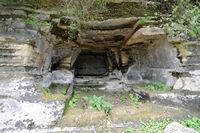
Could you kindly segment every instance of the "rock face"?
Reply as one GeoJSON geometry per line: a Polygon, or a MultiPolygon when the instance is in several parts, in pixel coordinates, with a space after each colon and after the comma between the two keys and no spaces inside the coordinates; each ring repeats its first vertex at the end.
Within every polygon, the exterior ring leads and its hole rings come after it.
{"type": "Polygon", "coordinates": [[[198,91],[200,91],[200,81],[199,83],[200,79],[200,76],[195,76],[191,77],[183,77],[178,79],[175,84],[173,88],[179,90],[177,89],[183,90],[198,91]]]}
{"type": "Polygon", "coordinates": [[[42,86],[46,88],[50,86],[52,83],[59,84],[63,84],[68,85],[72,83],[73,83],[74,76],[73,73],[67,70],[58,70],[56,71],[51,72],[53,73],[48,73],[43,76],[42,86]]]}
{"type": "MultiPolygon", "coordinates": [[[[94,57],[103,54],[103,61],[97,61],[97,63],[105,62],[106,66],[105,73],[110,73],[116,69],[121,70],[123,74],[128,80],[130,82],[135,81],[139,82],[148,80],[158,82],[163,82],[170,86],[173,86],[178,77],[175,77],[171,74],[178,69],[182,65],[177,57],[178,51],[172,45],[168,43],[166,35],[160,28],[149,26],[143,26],[138,24],[139,18],[137,17],[133,17],[109,19],[102,21],[80,21],[80,27],[76,27],[79,29],[69,29],[70,25],[76,21],[74,17],[68,17],[64,16],[57,20],[53,19],[54,13],[52,12],[45,12],[34,10],[36,14],[35,16],[30,15],[32,10],[26,8],[18,10],[18,14],[21,18],[28,17],[31,19],[44,22],[52,20],[53,28],[51,29],[39,26],[38,25],[34,26],[29,24],[22,19],[2,19],[1,30],[1,36],[0,41],[2,45],[2,51],[0,55],[1,59],[0,66],[1,64],[0,71],[5,72],[11,71],[26,72],[33,74],[41,75],[51,70],[64,69],[75,69],[75,74],[77,70],[74,64],[79,57],[87,53],[94,57]]],[[[12,15],[12,10],[6,14],[1,13],[1,15],[10,16],[12,15]]]]}
{"type": "MultiPolygon", "coordinates": [[[[78,46],[74,49],[79,49],[79,54],[74,57],[76,57],[85,55],[85,53],[97,56],[100,56],[99,53],[104,53],[106,65],[109,73],[116,69],[121,69],[125,76],[130,82],[135,81],[139,82],[145,80],[149,80],[159,82],[163,82],[170,86],[173,86],[177,78],[173,76],[171,72],[180,67],[180,62],[177,57],[177,51],[174,47],[169,44],[167,40],[166,35],[160,28],[147,26],[140,29],[141,26],[137,24],[138,19],[134,17],[130,18],[120,19],[110,19],[103,21],[97,21],[87,22],[81,21],[80,24],[81,25],[80,29],[76,33],[77,35],[74,39],[78,46]]],[[[66,17],[62,17],[59,22],[55,23],[51,32],[57,36],[59,36],[64,39],[69,39],[70,34],[62,34],[70,25],[74,20],[74,18],[66,17]]],[[[73,63],[68,60],[70,65],[64,67],[69,67],[73,69],[73,63]]]]}
{"type": "Polygon", "coordinates": [[[7,130],[26,129],[41,128],[45,128],[54,125],[58,119],[62,116],[64,108],[64,101],[60,100],[43,100],[43,96],[42,92],[38,90],[39,89],[35,87],[35,84],[33,78],[23,74],[11,74],[13,75],[7,74],[0,74],[1,78],[0,91],[1,94],[0,99],[0,120],[1,118],[0,125],[0,132],[6,132],[7,130]]]}
{"type": "Polygon", "coordinates": [[[161,104],[169,106],[173,106],[185,108],[195,111],[198,111],[200,108],[200,104],[199,106],[200,100],[200,94],[199,92],[183,91],[179,91],[181,92],[176,92],[162,93],[154,94],[150,95],[150,100],[155,103],[161,104]]]}
{"type": "Polygon", "coordinates": [[[182,125],[177,122],[172,122],[171,124],[167,125],[165,129],[164,128],[164,133],[199,133],[193,129],[189,128],[186,127],[182,125]]]}
{"type": "Polygon", "coordinates": [[[1,48],[0,57],[0,71],[3,72],[28,72],[32,74],[41,74],[48,71],[50,69],[51,63],[51,53],[53,46],[49,43],[48,39],[36,30],[27,28],[25,24],[22,19],[17,19],[15,20],[11,20],[1,21],[3,24],[1,29],[0,36],[0,50],[1,48]]]}

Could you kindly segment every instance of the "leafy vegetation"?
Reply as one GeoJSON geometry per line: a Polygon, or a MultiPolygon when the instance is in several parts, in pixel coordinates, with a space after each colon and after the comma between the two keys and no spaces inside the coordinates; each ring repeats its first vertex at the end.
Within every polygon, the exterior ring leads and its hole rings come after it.
{"type": "Polygon", "coordinates": [[[79,101],[80,98],[78,93],[76,92],[78,91],[74,91],[73,94],[73,95],[69,102],[69,107],[71,107],[72,108],[76,106],[78,101],[79,101]]]}
{"type": "Polygon", "coordinates": [[[131,93],[130,95],[129,93],[129,97],[133,106],[137,106],[139,103],[139,99],[136,95],[131,93]]]}
{"type": "Polygon", "coordinates": [[[125,129],[124,133],[134,133],[134,129],[131,127],[127,127],[129,128],[125,129]]]}
{"type": "Polygon", "coordinates": [[[150,82],[152,83],[148,83],[144,84],[145,88],[149,90],[156,91],[169,91],[171,88],[166,85],[167,84],[162,83],[150,82]]]}
{"type": "Polygon", "coordinates": [[[163,18],[163,20],[167,22],[167,23],[163,25],[164,30],[171,36],[175,36],[183,34],[182,35],[183,37],[188,36],[193,39],[195,39],[199,37],[200,33],[200,8],[198,5],[198,3],[196,4],[190,0],[177,0],[177,3],[173,8],[171,16],[167,18],[163,18]]]}
{"type": "Polygon", "coordinates": [[[87,96],[83,98],[89,103],[89,105],[93,108],[99,110],[104,110],[107,115],[109,115],[113,105],[109,102],[105,101],[103,96],[98,96],[94,95],[92,96],[87,96]]]}
{"type": "Polygon", "coordinates": [[[68,39],[73,41],[76,40],[77,36],[77,30],[80,26],[79,20],[78,19],[73,21],[72,21],[69,26],[68,26],[66,30],[68,37],[68,39]]]}
{"type": "MultiPolygon", "coordinates": [[[[172,119],[165,119],[161,121],[157,121],[153,119],[150,119],[150,120],[144,123],[142,123],[142,125],[135,129],[131,127],[129,127],[123,131],[125,132],[123,133],[138,133],[142,132],[155,133],[163,133],[164,128],[169,124],[174,121],[170,120],[172,119]]],[[[187,119],[183,120],[180,120],[179,123],[187,127],[192,128],[199,132],[200,132],[200,119],[195,117],[187,119]]]]}
{"type": "Polygon", "coordinates": [[[141,132],[156,133],[162,133],[165,127],[172,122],[170,119],[165,119],[161,121],[157,121],[153,119],[150,119],[148,122],[144,123],[138,128],[137,127],[137,132],[141,132]]]}
{"type": "Polygon", "coordinates": [[[120,101],[123,103],[125,103],[126,99],[127,100],[126,96],[122,95],[121,97],[120,95],[120,101]]]}
{"type": "Polygon", "coordinates": [[[41,88],[41,92],[43,93],[43,98],[46,99],[57,99],[55,100],[65,99],[66,97],[66,92],[67,88],[66,85],[56,84],[51,84],[51,86],[47,88],[41,88]]]}
{"type": "Polygon", "coordinates": [[[24,22],[28,25],[30,25],[34,27],[35,28],[39,27],[46,26],[50,27],[51,25],[52,24],[46,21],[41,21],[36,18],[36,14],[31,14],[32,17],[30,18],[25,19],[24,22]]]}
{"type": "Polygon", "coordinates": [[[200,132],[200,118],[194,117],[192,118],[180,121],[181,124],[190,128],[192,128],[199,132],[200,132]]]}
{"type": "Polygon", "coordinates": [[[65,4],[63,11],[63,13],[69,16],[77,17],[81,19],[88,20],[88,19],[90,20],[95,18],[94,13],[95,12],[106,8],[106,0],[64,0],[64,6],[65,4]]]}
{"type": "Polygon", "coordinates": [[[151,20],[151,17],[150,17],[146,14],[145,13],[143,18],[142,16],[141,20],[140,18],[138,22],[139,25],[143,25],[147,23],[147,22],[151,20]]]}

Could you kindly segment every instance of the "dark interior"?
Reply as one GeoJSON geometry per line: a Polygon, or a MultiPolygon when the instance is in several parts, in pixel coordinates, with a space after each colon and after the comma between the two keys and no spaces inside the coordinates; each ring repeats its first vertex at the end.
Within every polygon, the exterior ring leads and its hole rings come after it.
{"type": "Polygon", "coordinates": [[[108,67],[106,61],[106,53],[96,53],[86,52],[82,52],[77,58],[74,64],[75,74],[75,76],[104,76],[108,75],[108,67]]]}

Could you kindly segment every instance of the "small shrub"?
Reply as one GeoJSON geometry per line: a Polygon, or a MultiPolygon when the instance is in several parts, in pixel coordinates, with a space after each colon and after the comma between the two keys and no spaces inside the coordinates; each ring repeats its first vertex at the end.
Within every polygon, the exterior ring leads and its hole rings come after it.
{"type": "Polygon", "coordinates": [[[180,121],[181,124],[190,128],[192,128],[199,132],[200,132],[200,118],[193,117],[193,118],[188,119],[180,121]]]}
{"type": "Polygon", "coordinates": [[[89,105],[93,108],[99,110],[104,110],[107,115],[109,115],[112,108],[112,104],[109,102],[105,101],[103,96],[98,96],[95,95],[91,96],[87,96],[83,98],[89,103],[89,105]]]}
{"type": "Polygon", "coordinates": [[[139,98],[134,94],[129,94],[129,97],[133,106],[137,106],[139,103],[139,98]]]}
{"type": "Polygon", "coordinates": [[[197,39],[200,34],[200,9],[198,5],[198,2],[196,5],[189,0],[178,0],[176,5],[174,6],[170,17],[164,18],[162,19],[168,23],[163,24],[162,26],[165,31],[170,35],[168,36],[176,36],[182,34],[185,38],[185,35],[189,36],[190,38],[197,39]]]}
{"type": "Polygon", "coordinates": [[[152,82],[151,83],[147,83],[144,85],[146,89],[154,91],[169,91],[170,90],[170,86],[169,88],[166,84],[162,83],[158,83],[152,82]]]}
{"type": "Polygon", "coordinates": [[[127,100],[126,96],[121,96],[120,99],[121,102],[124,103],[125,103],[126,99],[127,100]]]}
{"type": "Polygon", "coordinates": [[[53,94],[52,93],[52,91],[48,88],[43,88],[43,93],[47,95],[53,94]]]}
{"type": "Polygon", "coordinates": [[[32,14],[33,18],[28,18],[24,20],[25,23],[34,27],[35,29],[36,27],[49,26],[50,28],[51,24],[49,22],[45,21],[41,21],[35,18],[34,19],[35,14],[32,14]]]}
{"type": "Polygon", "coordinates": [[[138,133],[139,132],[154,133],[163,133],[164,128],[173,121],[169,120],[171,119],[165,119],[161,121],[157,121],[153,119],[150,119],[148,122],[144,123],[136,129],[138,133]]]}
{"type": "Polygon", "coordinates": [[[87,20],[93,18],[94,18],[94,16],[93,12],[95,12],[101,10],[105,10],[106,8],[106,0],[63,0],[65,1],[64,3],[65,7],[64,5],[63,13],[69,16],[73,16],[73,17],[75,16],[81,19],[87,20]]]}
{"type": "Polygon", "coordinates": [[[77,33],[78,35],[77,29],[81,27],[80,26],[79,20],[75,20],[71,22],[66,31],[68,36],[68,39],[72,41],[75,41],[77,38],[77,33]]]}
{"type": "Polygon", "coordinates": [[[134,133],[134,129],[132,127],[128,127],[128,128],[124,130],[124,133],[134,133]]]}
{"type": "Polygon", "coordinates": [[[139,25],[143,25],[147,23],[147,22],[151,20],[151,19],[146,13],[143,18],[142,16],[141,20],[140,18],[138,22],[139,25]]]}

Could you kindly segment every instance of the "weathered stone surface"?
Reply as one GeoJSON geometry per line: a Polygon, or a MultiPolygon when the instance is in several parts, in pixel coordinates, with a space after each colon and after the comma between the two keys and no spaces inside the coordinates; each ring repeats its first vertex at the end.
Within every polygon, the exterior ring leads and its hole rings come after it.
{"type": "MultiPolygon", "coordinates": [[[[81,26],[84,30],[84,28],[94,30],[112,30],[126,28],[132,28],[135,23],[140,19],[136,17],[129,17],[127,18],[121,18],[109,19],[102,21],[87,21],[89,22],[84,21],[80,21],[81,26]]],[[[69,23],[73,21],[77,18],[69,17],[62,17],[60,21],[61,25],[65,25],[67,26],[71,24],[69,23]]]]}
{"type": "Polygon", "coordinates": [[[156,82],[160,82],[164,83],[169,86],[173,86],[175,83],[177,79],[176,77],[172,76],[171,69],[166,69],[162,68],[164,69],[154,68],[147,68],[145,72],[141,72],[141,76],[143,77],[143,80],[148,80],[156,82]]]}
{"type": "Polygon", "coordinates": [[[13,15],[16,17],[20,17],[25,18],[27,17],[27,13],[23,10],[14,10],[12,14],[13,15]]]}
{"type": "Polygon", "coordinates": [[[135,23],[139,20],[137,17],[130,17],[128,18],[122,18],[110,19],[102,21],[95,21],[83,22],[83,27],[85,27],[95,30],[111,30],[125,28],[132,28],[135,23]]]}
{"type": "Polygon", "coordinates": [[[15,20],[12,25],[13,28],[22,29],[26,27],[25,21],[24,23],[21,19],[15,19],[15,20]]]}
{"type": "Polygon", "coordinates": [[[43,21],[50,21],[50,15],[48,14],[39,14],[35,16],[38,20],[43,21]]]}
{"type": "Polygon", "coordinates": [[[179,39],[176,41],[171,41],[171,43],[177,48],[179,55],[178,53],[178,57],[179,57],[182,64],[181,65],[182,69],[186,71],[188,71],[199,70],[200,68],[200,64],[199,60],[200,60],[199,54],[200,56],[199,48],[200,50],[200,45],[199,41],[183,41],[179,39]]]}
{"type": "Polygon", "coordinates": [[[188,90],[193,91],[200,91],[200,76],[194,76],[190,77],[183,77],[178,79],[175,84],[173,88],[174,89],[188,90]]]}
{"type": "Polygon", "coordinates": [[[106,82],[105,86],[99,88],[100,90],[113,91],[123,91],[131,89],[127,86],[127,84],[123,82],[120,81],[122,80],[112,80],[110,81],[106,81],[106,82]]]}
{"type": "Polygon", "coordinates": [[[44,88],[48,88],[52,83],[59,84],[65,84],[67,85],[73,83],[74,78],[74,74],[68,70],[55,70],[57,71],[53,71],[51,74],[50,72],[45,74],[44,76],[43,74],[43,79],[41,83],[44,88]]]}
{"type": "Polygon", "coordinates": [[[77,40],[79,44],[83,46],[100,47],[112,47],[116,46],[123,45],[124,41],[127,40],[132,33],[134,31],[130,28],[124,29],[118,29],[109,31],[89,30],[80,30],[78,35],[78,39],[77,40]]]}
{"type": "Polygon", "coordinates": [[[68,70],[56,70],[58,71],[53,71],[52,74],[52,81],[53,83],[64,84],[71,84],[73,81],[74,77],[73,73],[68,70]]]}
{"type": "Polygon", "coordinates": [[[157,27],[143,27],[145,28],[141,28],[133,34],[131,38],[127,41],[126,45],[141,44],[139,43],[150,44],[154,42],[152,41],[163,39],[165,36],[166,38],[166,36],[165,32],[161,29],[157,27]]]}
{"type": "Polygon", "coordinates": [[[129,81],[136,82],[141,82],[142,80],[142,75],[141,77],[140,73],[141,75],[139,67],[136,63],[135,65],[133,65],[129,67],[127,72],[126,75],[126,76],[129,81]]]}
{"type": "Polygon", "coordinates": [[[177,122],[173,122],[166,126],[165,130],[164,128],[164,133],[198,133],[198,132],[191,128],[186,127],[182,125],[177,122]]]}
{"type": "Polygon", "coordinates": [[[196,110],[196,111],[200,110],[200,93],[198,92],[182,91],[179,92],[163,93],[152,94],[150,95],[150,99],[152,102],[161,104],[170,106],[181,107],[186,108],[192,110],[196,110]]]}
{"type": "Polygon", "coordinates": [[[9,20],[5,20],[3,24],[6,28],[7,29],[3,29],[2,33],[0,33],[0,64],[1,70],[3,67],[5,71],[0,71],[3,72],[8,72],[6,71],[8,67],[13,69],[14,70],[18,71],[17,68],[23,68],[24,66],[25,71],[23,72],[28,72],[32,74],[40,74],[49,70],[51,63],[51,58],[52,46],[49,42],[48,38],[45,37],[44,32],[43,35],[39,32],[34,30],[28,29],[27,28],[23,20],[22,19],[18,19],[12,20],[13,19],[9,20]]]}
{"type": "Polygon", "coordinates": [[[109,72],[109,78],[112,79],[116,79],[121,80],[123,77],[123,75],[121,71],[119,70],[115,70],[117,69],[113,70],[110,74],[109,72]]]}
{"type": "Polygon", "coordinates": [[[49,72],[45,74],[44,73],[43,78],[41,83],[42,87],[47,88],[51,85],[52,81],[52,73],[49,72]]]}
{"type": "Polygon", "coordinates": [[[1,92],[0,101],[0,132],[3,132],[7,130],[25,129],[42,128],[46,128],[55,124],[58,119],[60,119],[63,113],[64,107],[64,101],[60,100],[60,101],[51,100],[51,99],[47,100],[43,100],[43,94],[35,86],[34,80],[33,78],[26,75],[16,74],[12,73],[14,74],[1,74],[0,77],[0,83],[1,81],[0,88],[0,94],[1,92]]]}

